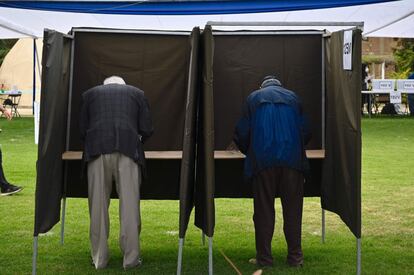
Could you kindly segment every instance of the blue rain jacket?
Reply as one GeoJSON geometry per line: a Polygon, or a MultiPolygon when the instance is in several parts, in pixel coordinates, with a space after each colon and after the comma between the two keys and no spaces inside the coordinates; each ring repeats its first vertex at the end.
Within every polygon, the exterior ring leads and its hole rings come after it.
{"type": "Polygon", "coordinates": [[[236,127],[234,140],[241,152],[246,155],[244,167],[244,173],[247,178],[251,178],[259,172],[264,169],[272,167],[289,167],[304,172],[308,166],[304,146],[310,140],[310,135],[307,124],[303,116],[300,100],[295,93],[280,86],[278,82],[274,81],[266,81],[261,89],[256,91],[249,95],[243,109],[243,114],[236,127]]]}

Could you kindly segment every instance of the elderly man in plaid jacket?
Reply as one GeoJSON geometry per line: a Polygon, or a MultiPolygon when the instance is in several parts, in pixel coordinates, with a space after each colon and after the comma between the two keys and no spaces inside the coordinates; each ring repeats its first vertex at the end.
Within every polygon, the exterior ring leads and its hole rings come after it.
{"type": "Polygon", "coordinates": [[[108,211],[113,180],[115,181],[117,192],[119,196],[120,220],[120,233],[119,240],[123,256],[123,265],[125,269],[141,265],[139,241],[140,215],[139,202],[140,195],[141,173],[145,163],[143,144],[147,138],[152,135],[153,129],[148,102],[144,95],[144,92],[137,88],[126,84],[122,78],[114,76],[106,79],[103,85],[97,86],[83,93],[83,103],[80,121],[80,128],[81,138],[84,143],[84,159],[87,163],[91,251],[93,263],[96,269],[106,267],[109,257],[107,240],[109,235],[109,218],[108,211]]]}

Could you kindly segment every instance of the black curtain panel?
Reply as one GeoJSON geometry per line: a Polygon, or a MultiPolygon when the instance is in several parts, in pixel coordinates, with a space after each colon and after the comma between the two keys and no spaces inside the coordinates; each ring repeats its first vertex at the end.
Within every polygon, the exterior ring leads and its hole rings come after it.
{"type": "Polygon", "coordinates": [[[327,42],[326,51],[327,82],[326,111],[326,157],[323,169],[323,177],[321,190],[322,194],[321,198],[322,208],[337,213],[357,238],[361,238],[361,114],[360,110],[361,92],[361,30],[354,30],[352,45],[352,70],[343,70],[343,31],[333,33],[327,42]]]}
{"type": "MultiPolygon", "coordinates": [[[[183,159],[150,159],[147,163],[148,178],[142,187],[142,199],[180,199],[180,237],[184,236],[193,205],[195,164],[196,115],[198,84],[198,64],[199,28],[194,28],[193,32],[135,32],[118,30],[90,29],[78,29],[73,32],[74,44],[62,34],[52,31],[46,31],[44,38],[41,111],[37,184],[36,195],[35,235],[46,232],[59,221],[60,201],[62,197],[87,197],[87,184],[81,160],[62,161],[62,152],[67,151],[82,151],[82,145],[80,141],[78,124],[82,93],[94,86],[101,84],[106,77],[118,75],[124,78],[128,84],[136,86],[144,90],[150,104],[155,130],[154,135],[145,146],[146,151],[183,151],[183,159]],[[70,54],[73,54],[73,71],[70,70],[70,54]],[[69,92],[70,73],[72,78],[72,92],[69,92]],[[69,140],[65,139],[68,133],[69,140]]],[[[117,196],[114,189],[113,197],[117,196]]]]}
{"type": "Polygon", "coordinates": [[[195,189],[195,225],[201,229],[206,236],[212,237],[214,233],[215,218],[214,195],[215,180],[214,151],[214,125],[213,102],[213,70],[214,44],[211,26],[206,26],[203,32],[201,41],[202,49],[202,67],[201,88],[200,92],[198,124],[197,157],[197,179],[195,189]]]}
{"type": "MultiPolygon", "coordinates": [[[[113,75],[117,75],[123,78],[127,84],[135,86],[143,90],[149,102],[154,126],[154,133],[144,146],[145,151],[174,151],[183,150],[183,143],[189,79],[189,71],[193,39],[189,32],[180,33],[140,32],[127,32],[108,30],[88,30],[76,29],[75,34],[72,103],[70,118],[70,135],[69,150],[82,150],[79,134],[79,111],[81,107],[81,94],[90,88],[102,84],[104,79],[113,75]]],[[[180,177],[181,159],[147,159],[147,177],[141,188],[142,199],[180,199],[180,177]]],[[[81,175],[81,162],[68,162],[67,195],[71,197],[87,197],[86,177],[81,175]]],[[[111,197],[116,197],[115,188],[111,197]]],[[[191,156],[186,152],[186,158],[191,156]]],[[[187,149],[191,149],[188,144],[187,149]]]]}
{"type": "Polygon", "coordinates": [[[183,153],[181,165],[180,180],[180,208],[179,231],[179,237],[183,239],[188,226],[190,215],[194,205],[195,172],[196,150],[196,130],[197,108],[198,95],[199,88],[198,84],[199,64],[199,45],[200,31],[198,27],[193,29],[191,36],[191,51],[188,81],[185,114],[185,121],[183,137],[183,153]]]}
{"type": "MultiPolygon", "coordinates": [[[[249,94],[258,89],[264,76],[271,74],[277,76],[285,87],[294,91],[302,98],[304,112],[307,116],[312,133],[312,138],[306,149],[323,149],[322,136],[323,122],[322,118],[323,86],[322,70],[323,66],[322,51],[323,37],[321,32],[283,32],[276,34],[269,32],[213,32],[209,25],[204,30],[202,36],[203,44],[203,86],[199,112],[200,116],[199,124],[198,157],[197,173],[198,177],[195,202],[196,226],[202,229],[207,236],[211,236],[214,231],[214,198],[227,197],[237,198],[252,197],[252,187],[243,177],[243,159],[213,159],[214,150],[233,150],[232,140],[235,126],[241,115],[242,105],[249,94]]],[[[305,196],[320,196],[321,172],[322,160],[311,160],[311,174],[307,179],[305,190],[305,196]]]]}
{"type": "Polygon", "coordinates": [[[34,236],[48,231],[59,221],[60,207],[60,202],[63,192],[63,173],[62,156],[65,146],[66,134],[67,102],[69,86],[70,49],[71,41],[62,34],[52,30],[45,30],[43,38],[42,76],[39,133],[36,188],[35,201],[35,213],[34,236]]]}

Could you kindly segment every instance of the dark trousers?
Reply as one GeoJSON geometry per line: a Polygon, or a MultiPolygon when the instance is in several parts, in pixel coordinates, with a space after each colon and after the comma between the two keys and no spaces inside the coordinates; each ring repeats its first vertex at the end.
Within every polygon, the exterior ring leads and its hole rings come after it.
{"type": "Polygon", "coordinates": [[[0,148],[0,187],[6,188],[9,184],[5,177],[2,165],[2,152],[0,148]]]}
{"type": "Polygon", "coordinates": [[[303,263],[303,255],[301,245],[301,230],[303,202],[303,188],[304,179],[302,173],[294,169],[282,167],[272,167],[264,170],[258,173],[253,180],[254,215],[253,217],[255,229],[256,249],[256,258],[259,265],[268,266],[273,264],[273,259],[271,249],[271,244],[274,230],[275,220],[275,211],[274,206],[275,196],[280,196],[282,205],[284,222],[283,227],[284,233],[288,248],[287,262],[291,265],[297,265],[303,263]]]}

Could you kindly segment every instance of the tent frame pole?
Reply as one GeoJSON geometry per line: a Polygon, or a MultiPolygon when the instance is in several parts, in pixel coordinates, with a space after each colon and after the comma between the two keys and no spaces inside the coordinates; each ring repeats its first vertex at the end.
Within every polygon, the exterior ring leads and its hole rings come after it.
{"type": "Polygon", "coordinates": [[[212,256],[213,252],[213,238],[211,237],[209,237],[209,275],[213,275],[213,254],[212,256]]]}
{"type": "Polygon", "coordinates": [[[36,46],[36,38],[33,38],[33,86],[32,103],[32,114],[34,114],[34,104],[36,97],[36,51],[37,53],[36,46]]]}
{"type": "Polygon", "coordinates": [[[182,266],[182,257],[184,242],[184,238],[179,238],[179,249],[178,253],[177,270],[177,275],[180,275],[181,274],[182,266]]]}
{"type": "Polygon", "coordinates": [[[202,237],[201,235],[202,239],[202,244],[204,247],[205,243],[205,235],[203,231],[202,232],[202,237]]]}
{"type": "MultiPolygon", "coordinates": [[[[74,56],[74,49],[75,45],[74,34],[73,35],[71,45],[70,67],[69,86],[68,101],[67,118],[66,139],[66,143],[65,147],[67,152],[69,150],[70,142],[70,131],[71,117],[72,95],[73,83],[72,85],[73,79],[74,56]]],[[[63,246],[64,240],[64,228],[65,224],[66,206],[66,195],[67,183],[68,169],[68,165],[65,161],[64,168],[64,176],[63,193],[62,197],[61,232],[61,243],[63,246]]]]}
{"type": "Polygon", "coordinates": [[[33,247],[32,264],[32,275],[36,275],[37,263],[38,245],[38,236],[34,236],[33,243],[33,247]]]}
{"type": "Polygon", "coordinates": [[[322,226],[321,239],[322,243],[325,243],[325,235],[326,231],[325,224],[325,211],[326,210],[322,209],[322,213],[321,218],[322,218],[321,220],[322,226]]]}
{"type": "Polygon", "coordinates": [[[63,197],[62,202],[61,224],[61,235],[60,244],[63,245],[64,243],[64,236],[65,222],[66,206],[66,197],[67,196],[63,197]]]}
{"type": "Polygon", "coordinates": [[[357,244],[357,270],[356,274],[359,275],[361,274],[361,238],[356,238],[357,244]]]}

